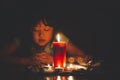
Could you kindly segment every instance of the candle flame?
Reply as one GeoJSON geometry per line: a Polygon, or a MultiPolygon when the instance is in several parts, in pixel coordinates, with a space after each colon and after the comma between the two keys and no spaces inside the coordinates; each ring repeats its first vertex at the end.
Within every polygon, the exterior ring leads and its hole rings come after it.
{"type": "Polygon", "coordinates": [[[57,41],[60,42],[60,34],[57,34],[57,41]]]}

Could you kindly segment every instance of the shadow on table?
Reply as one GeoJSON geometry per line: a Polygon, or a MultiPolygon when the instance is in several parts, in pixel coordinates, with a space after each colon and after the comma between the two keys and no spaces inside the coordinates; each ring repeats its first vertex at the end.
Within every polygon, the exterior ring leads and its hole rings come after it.
{"type": "Polygon", "coordinates": [[[71,74],[57,74],[59,73],[51,74],[36,73],[34,73],[29,71],[23,66],[18,66],[18,65],[13,67],[13,66],[8,65],[6,66],[1,66],[0,71],[1,77],[0,75],[0,80],[112,80],[106,71],[104,71],[101,73],[94,73],[96,74],[92,73],[86,74],[81,75],[80,72],[75,72],[71,74]]]}

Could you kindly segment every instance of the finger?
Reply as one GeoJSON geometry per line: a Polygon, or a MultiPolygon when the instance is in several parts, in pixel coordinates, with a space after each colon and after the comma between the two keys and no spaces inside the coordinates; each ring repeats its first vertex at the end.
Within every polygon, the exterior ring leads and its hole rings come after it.
{"type": "Polygon", "coordinates": [[[51,60],[50,57],[35,57],[35,60],[38,61],[43,62],[44,61],[49,62],[51,60]]]}
{"type": "Polygon", "coordinates": [[[49,59],[42,59],[40,62],[40,63],[45,64],[51,63],[47,60],[49,59]]]}
{"type": "Polygon", "coordinates": [[[47,55],[45,56],[34,56],[38,59],[48,59],[50,57],[47,55]]]}
{"type": "Polygon", "coordinates": [[[40,53],[42,54],[36,54],[33,56],[39,57],[43,57],[47,56],[48,58],[49,54],[45,53],[40,53]]]}
{"type": "Polygon", "coordinates": [[[35,54],[37,55],[44,55],[49,53],[46,52],[42,52],[40,53],[35,54]]]}

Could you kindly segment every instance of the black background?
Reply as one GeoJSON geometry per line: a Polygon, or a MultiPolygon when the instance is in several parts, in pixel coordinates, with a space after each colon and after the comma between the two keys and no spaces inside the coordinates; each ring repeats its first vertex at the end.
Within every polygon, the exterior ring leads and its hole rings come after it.
{"type": "Polygon", "coordinates": [[[115,63],[114,56],[118,53],[112,54],[113,47],[112,49],[113,43],[112,45],[113,39],[112,40],[113,34],[113,27],[117,27],[118,26],[119,18],[119,9],[118,7],[114,8],[111,7],[111,4],[107,4],[104,2],[99,2],[99,1],[95,3],[96,2],[88,1],[80,2],[79,0],[73,1],[74,0],[62,1],[50,1],[52,0],[44,1],[32,1],[4,0],[2,5],[1,14],[1,22],[0,26],[1,38],[1,42],[6,39],[9,39],[5,37],[10,37],[13,35],[24,35],[25,33],[24,28],[26,27],[24,26],[26,21],[29,20],[30,16],[36,14],[43,13],[54,16],[57,16],[59,20],[61,23],[60,27],[64,32],[77,46],[81,48],[85,51],[96,56],[101,58],[105,58],[105,60],[107,60],[106,64],[110,65],[111,63],[113,64],[115,63]]]}

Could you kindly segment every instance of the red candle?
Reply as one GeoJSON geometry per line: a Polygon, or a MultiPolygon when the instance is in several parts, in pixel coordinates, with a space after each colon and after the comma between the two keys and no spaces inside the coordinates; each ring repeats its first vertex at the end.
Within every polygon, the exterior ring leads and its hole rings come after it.
{"type": "Polygon", "coordinates": [[[66,64],[66,42],[54,42],[51,44],[53,44],[54,58],[54,66],[55,70],[57,68],[65,68],[66,64]]]}

